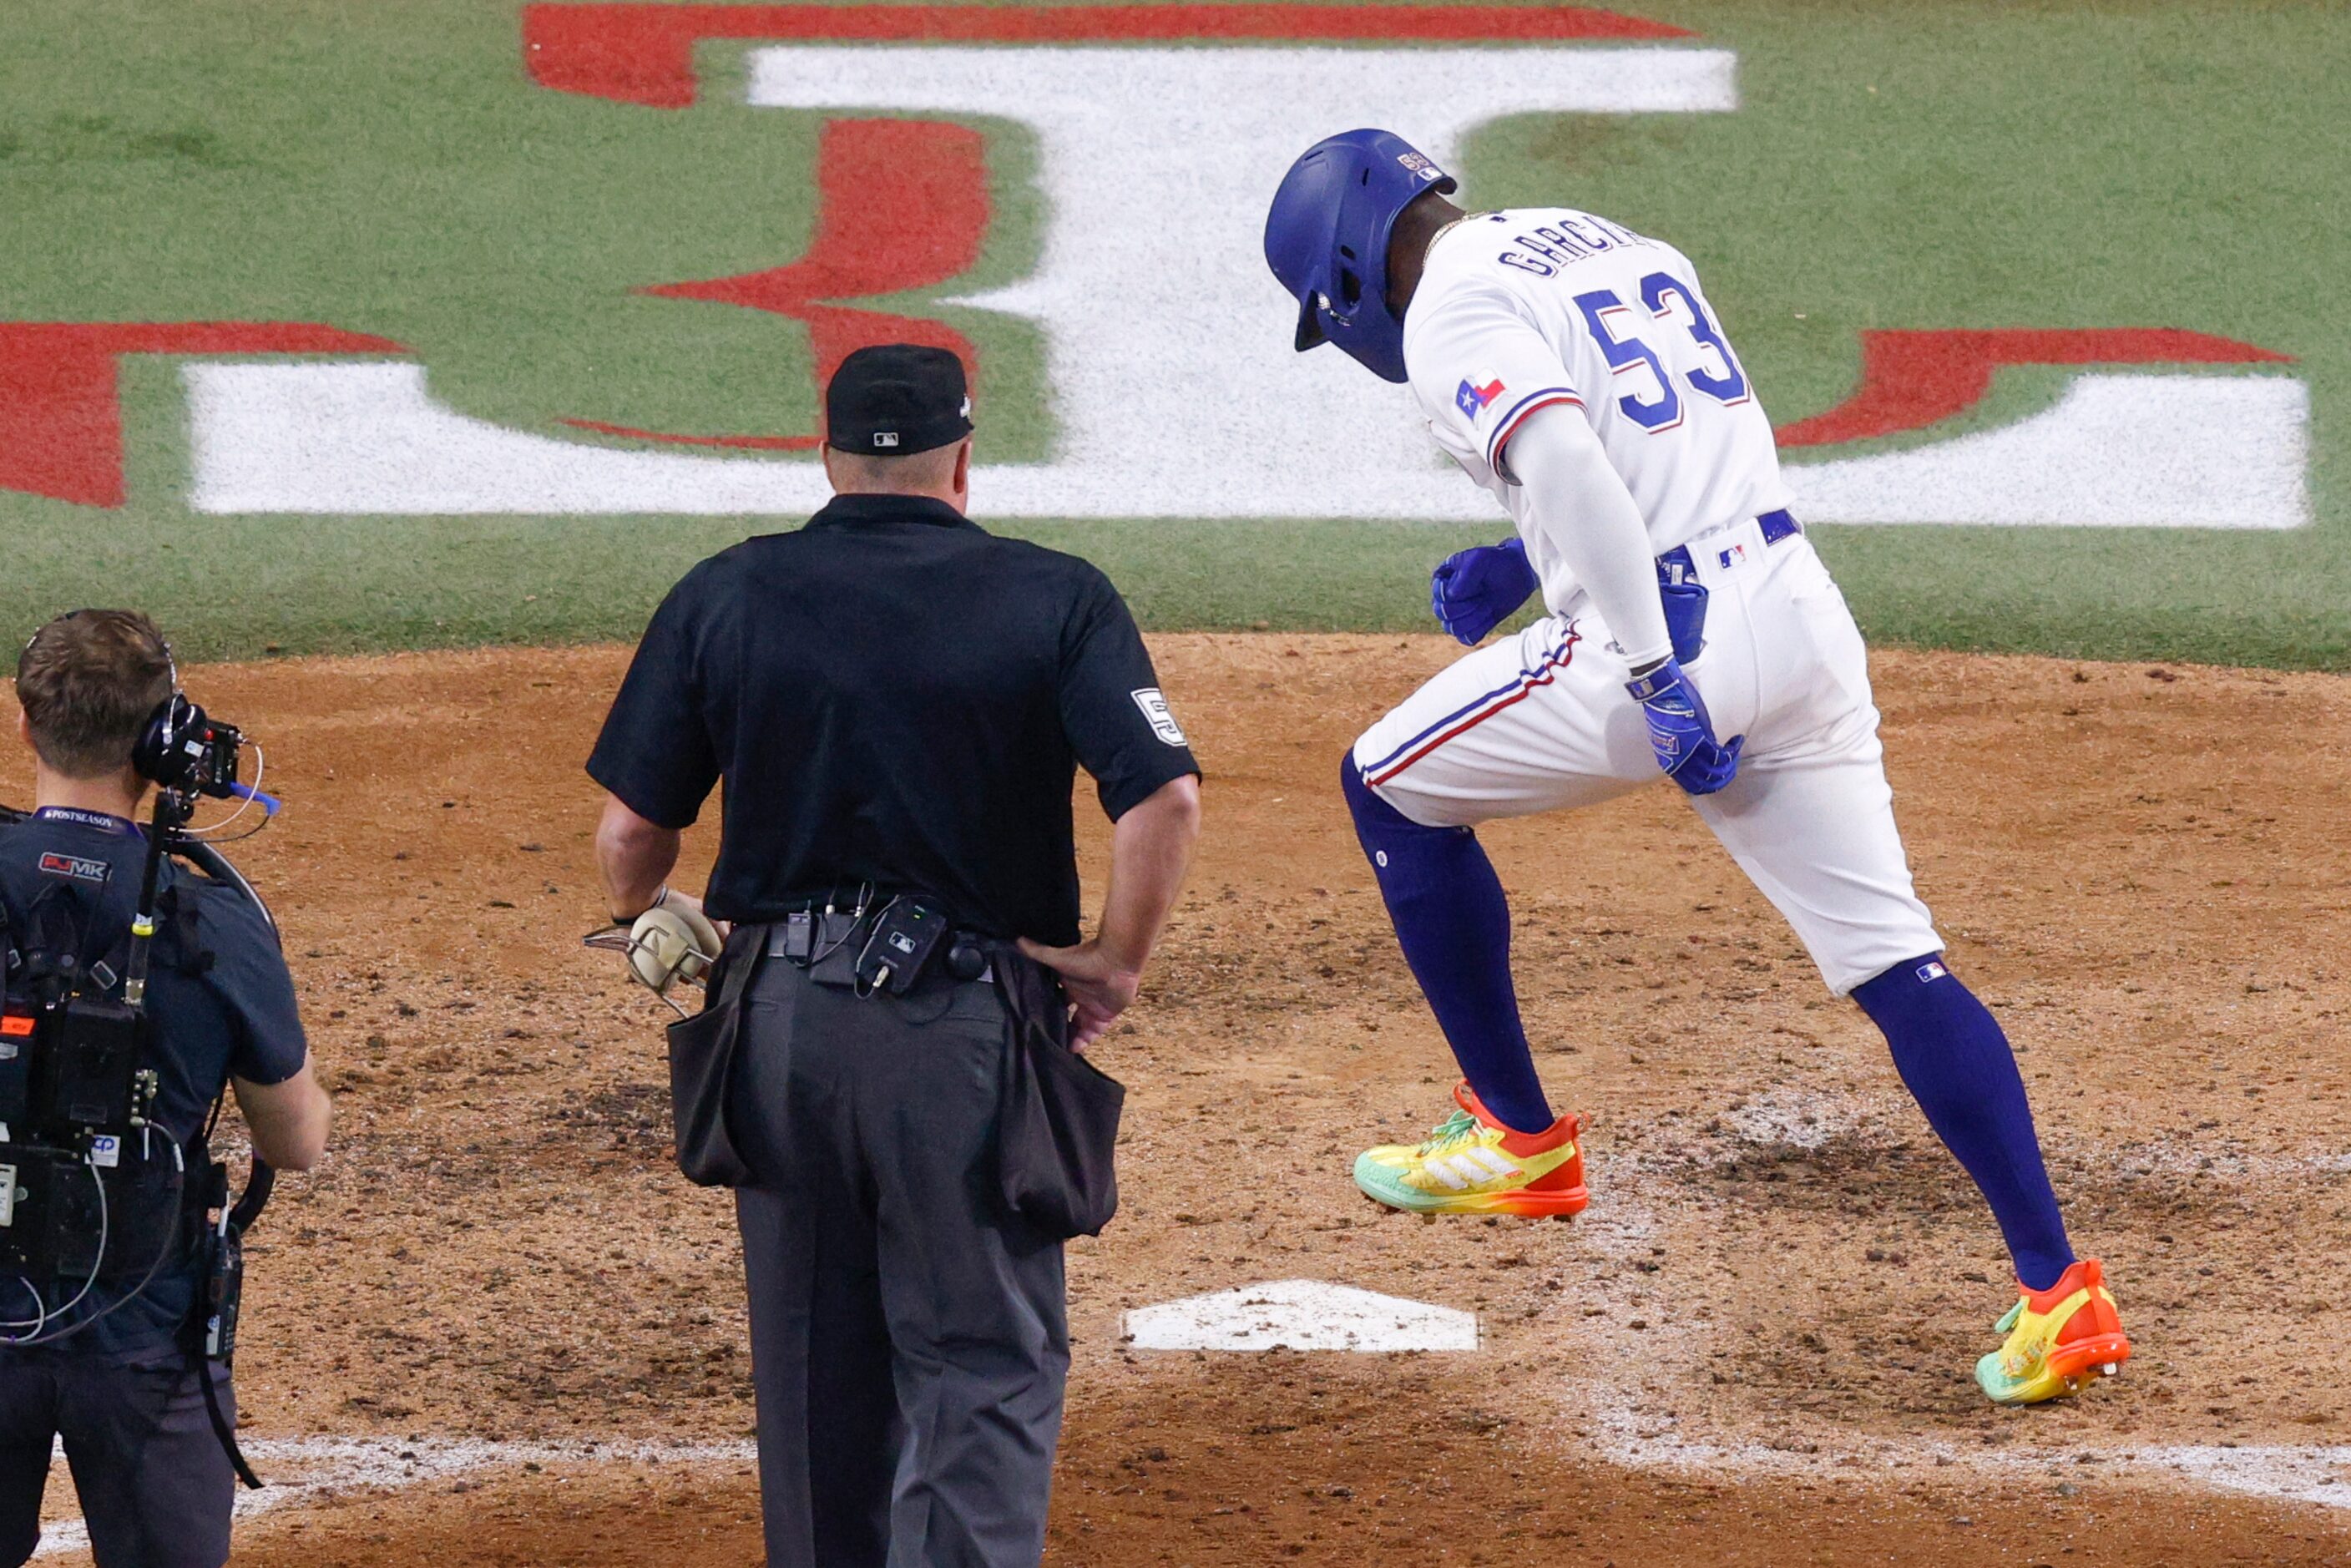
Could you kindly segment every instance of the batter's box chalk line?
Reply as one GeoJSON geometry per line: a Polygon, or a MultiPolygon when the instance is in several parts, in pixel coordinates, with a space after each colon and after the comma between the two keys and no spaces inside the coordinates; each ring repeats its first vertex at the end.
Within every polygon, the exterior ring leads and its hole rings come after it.
{"type": "MultiPolygon", "coordinates": [[[[304,1438],[241,1440],[240,1447],[267,1483],[259,1491],[239,1490],[234,1513],[240,1521],[296,1505],[328,1501],[346,1492],[369,1490],[390,1490],[531,1464],[546,1467],[611,1464],[750,1465],[757,1461],[757,1446],[749,1441],[702,1442],[624,1439],[516,1443],[480,1439],[316,1437],[304,1438]]],[[[35,1559],[88,1552],[85,1523],[75,1518],[47,1525],[35,1559]]],[[[53,1453],[55,1479],[63,1479],[62,1447],[53,1453]]]]}
{"type": "MultiPolygon", "coordinates": [[[[558,1443],[322,1437],[245,1442],[246,1454],[272,1480],[260,1492],[239,1491],[235,1511],[239,1521],[364,1489],[388,1490],[526,1465],[653,1464],[748,1466],[757,1460],[754,1443],[616,1440],[558,1443]]],[[[1834,1452],[1798,1455],[1757,1445],[1714,1445],[1639,1436],[1640,1417],[1621,1397],[1612,1407],[1596,1399],[1591,1409],[1601,1429],[1598,1457],[1631,1469],[1705,1473],[1740,1479],[1819,1474],[1854,1461],[1873,1465],[1947,1461],[1956,1470],[1987,1476],[2043,1477],[2054,1458],[2048,1454],[1987,1454],[1940,1442],[1881,1442],[1834,1452]]],[[[2069,1448],[2069,1454],[2088,1453],[2105,1474],[2351,1509],[2351,1446],[2221,1448],[2210,1445],[2143,1446],[2110,1452],[2069,1448]]],[[[1287,1287],[1304,1287],[1412,1308],[1420,1304],[1318,1281],[1294,1281],[1165,1304],[1180,1308],[1224,1297],[1259,1297],[1287,1287]]],[[[78,1519],[47,1525],[35,1558],[87,1552],[88,1532],[78,1519]]]]}
{"type": "Polygon", "coordinates": [[[1949,1468],[1951,1472],[2027,1485],[2046,1480],[2053,1467],[2080,1462],[2085,1475],[2237,1493],[2351,1510],[2351,1445],[2224,1446],[2207,1444],[2147,1445],[2105,1449],[2070,1443],[2061,1451],[2049,1449],[1991,1453],[1938,1439],[1882,1439],[1853,1444],[1808,1443],[1803,1452],[1761,1443],[1684,1439],[1674,1432],[1672,1417],[1637,1408],[1603,1382],[1578,1388],[1593,1425],[1596,1458],[1632,1469],[1736,1479],[1885,1474],[1893,1468],[1925,1464],[1949,1468]]]}
{"type": "Polygon", "coordinates": [[[1414,1351],[1474,1351],[1479,1348],[1479,1322],[1474,1313],[1322,1281],[1300,1279],[1247,1286],[1144,1307],[1124,1314],[1124,1333],[1132,1349],[1236,1352],[1333,1351],[1378,1354],[1414,1351]]]}
{"type": "MultiPolygon", "coordinates": [[[[1849,1437],[1832,1427],[1808,1426],[1774,1442],[1747,1439],[1680,1418],[1694,1389],[1675,1380],[1696,1378],[1703,1372],[1692,1356],[1710,1330],[1703,1321],[1667,1319],[1629,1340],[1611,1325],[1641,1312],[1642,1300],[1626,1297],[1623,1281],[1604,1281],[1594,1299],[1614,1312],[1586,1324],[1589,1371],[1567,1378],[1558,1394],[1591,1438],[1594,1458],[1631,1470],[1731,1480],[1848,1479],[1920,1465],[1949,1469],[1949,1473],[2030,1486],[2047,1480],[2052,1466],[2081,1461],[2085,1475],[2189,1490],[2220,1490],[2351,1511],[2351,1445],[2117,1444],[2107,1448],[2069,1439],[2061,1449],[2045,1446],[1995,1452],[1928,1436],[1849,1437]],[[1666,1385],[1644,1395],[1620,1374],[1636,1359],[1665,1374],[1666,1385]]],[[[1654,1176],[1627,1169],[1609,1204],[1636,1230],[1654,1228],[1654,1211],[1641,1195],[1654,1176]]],[[[1792,1132],[1781,1106],[1759,1103],[1749,1134],[1776,1143],[1792,1132]]],[[[1808,1135],[1828,1125],[1832,1135],[1868,1124],[1866,1112],[1861,1114],[1827,1114],[1793,1124],[1808,1135]]],[[[2277,1167],[2306,1172],[2318,1161],[2288,1155],[2275,1158],[2277,1167]]]]}

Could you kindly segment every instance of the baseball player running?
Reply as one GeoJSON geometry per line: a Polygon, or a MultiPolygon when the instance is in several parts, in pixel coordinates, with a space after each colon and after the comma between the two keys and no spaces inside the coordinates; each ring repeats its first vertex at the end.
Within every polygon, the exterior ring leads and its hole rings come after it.
{"type": "Polygon", "coordinates": [[[1371,1148],[1355,1164],[1356,1183],[1378,1202],[1419,1212],[1572,1216],[1587,1204],[1575,1116],[1555,1113],[1534,1069],[1511,981],[1508,903],[1473,825],[1495,818],[1588,805],[1669,778],[1795,930],[1833,990],[1854,998],[1885,1034],[1904,1082],[1991,1207],[2012,1255],[2020,1291],[1976,1377],[1993,1401],[2028,1404],[2072,1393],[2131,1354],[2097,1260],[2074,1258],[2046,1174],[2020,1073],[2001,1026],[1947,966],[1896,830],[1861,637],[1840,592],[1790,511],[1769,421],[1690,261],[1671,246],[1572,208],[1467,213],[1447,201],[1457,182],[1393,132],[1364,129],[1322,141],[1293,163],[1274,197],[1265,235],[1267,262],[1300,308],[1296,347],[1332,343],[1387,381],[1410,384],[1437,442],[1513,517],[1515,537],[1450,557],[1432,579],[1436,616],[1458,640],[1474,646],[1539,589],[1548,617],[1458,661],[1364,733],[1343,762],[1342,787],[1405,956],[1465,1073],[1454,1111],[1422,1143],[1371,1148]]]}

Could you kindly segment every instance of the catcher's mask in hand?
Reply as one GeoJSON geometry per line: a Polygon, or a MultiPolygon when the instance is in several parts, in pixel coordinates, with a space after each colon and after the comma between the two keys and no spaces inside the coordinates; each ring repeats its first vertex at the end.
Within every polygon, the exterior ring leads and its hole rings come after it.
{"type": "Polygon", "coordinates": [[[682,904],[664,904],[644,911],[624,934],[617,925],[584,938],[585,946],[625,953],[632,974],[682,1017],[688,1011],[670,993],[679,984],[704,984],[723,946],[715,926],[701,912],[682,904]]]}

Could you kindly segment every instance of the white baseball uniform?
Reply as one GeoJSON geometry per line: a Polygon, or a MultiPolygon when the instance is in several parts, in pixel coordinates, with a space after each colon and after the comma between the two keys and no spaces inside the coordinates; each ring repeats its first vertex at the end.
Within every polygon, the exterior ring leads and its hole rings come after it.
{"type": "Polygon", "coordinates": [[[1646,527],[1653,556],[1685,547],[1697,580],[1708,591],[1703,652],[1685,664],[1721,738],[1747,737],[1733,783],[1691,802],[1738,862],[1793,926],[1832,988],[1842,995],[1900,960],[1943,947],[1913,886],[1892,811],[1862,640],[1841,593],[1803,535],[1780,527],[1787,497],[1769,423],[1687,259],[1671,246],[1571,209],[1527,209],[1471,216],[1437,239],[1404,323],[1409,380],[1438,444],[1513,515],[1551,616],[1461,658],[1367,730],[1353,751],[1367,783],[1411,821],[1447,826],[1591,803],[1663,780],[1638,706],[1624,688],[1631,672],[1554,538],[1562,512],[1511,480],[1507,443],[1540,410],[1579,409],[1646,527]]]}

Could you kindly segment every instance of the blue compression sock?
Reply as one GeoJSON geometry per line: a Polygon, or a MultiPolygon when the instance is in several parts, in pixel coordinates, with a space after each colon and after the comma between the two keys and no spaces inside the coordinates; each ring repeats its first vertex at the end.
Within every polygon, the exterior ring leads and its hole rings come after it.
{"type": "Polygon", "coordinates": [[[2047,1290],[2074,1260],[2046,1172],[2023,1084],[2009,1041],[1993,1015],[1931,954],[1897,963],[1854,990],[1853,997],[1887,1039],[1899,1074],[1941,1140],[1973,1178],[1991,1209],[2011,1250],[2019,1281],[2032,1290],[2047,1290]]]}
{"type": "Polygon", "coordinates": [[[1536,1072],[1518,1009],[1510,964],[1510,925],[1507,895],[1471,829],[1426,827],[1411,821],[1369,789],[1350,754],[1343,759],[1342,786],[1365,853],[1372,864],[1402,949],[1472,1089],[1489,1112],[1516,1132],[1543,1132],[1555,1121],[1536,1072]]]}

